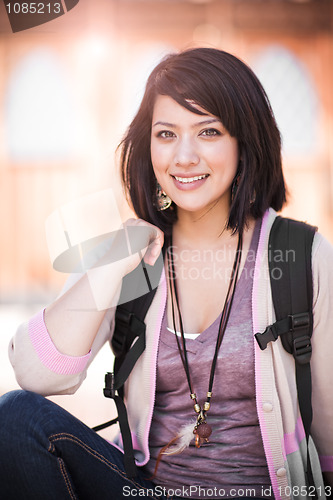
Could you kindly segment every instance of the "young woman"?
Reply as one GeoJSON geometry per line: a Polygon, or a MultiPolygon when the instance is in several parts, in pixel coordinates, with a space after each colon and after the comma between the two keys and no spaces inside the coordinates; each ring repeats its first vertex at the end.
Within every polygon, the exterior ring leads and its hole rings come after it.
{"type": "MultiPolygon", "coordinates": [[[[267,259],[268,237],[277,212],[287,200],[281,164],[280,135],[263,88],[251,70],[236,57],[216,49],[199,48],[168,56],[152,72],[139,110],[122,143],[122,179],[138,219],[126,221],[125,228],[144,228],[144,262],[153,266],[164,248],[164,270],[146,317],[146,348],[134,367],[126,386],[125,398],[139,473],[133,480],[126,477],[121,446],[105,440],[43,396],[75,392],[86,376],[87,367],[100,347],[113,337],[115,307],[100,311],[94,304],[94,294],[100,293],[108,304],[116,303],[122,279],[140,264],[139,254],[129,256],[110,266],[97,266],[71,286],[56,301],[19,328],[10,348],[10,358],[22,390],[1,397],[1,492],[5,499],[29,498],[116,499],[128,496],[147,496],[153,498],[311,498],[313,492],[306,487],[306,448],[302,423],[298,409],[294,358],[283,349],[280,339],[261,352],[253,335],[264,330],[274,319],[267,259]]],[[[333,366],[333,307],[333,249],[323,237],[316,233],[312,253],[314,300],[313,354],[311,362],[313,385],[313,422],[309,450],[318,498],[329,496],[330,472],[333,468],[333,397],[327,386],[333,366]],[[323,482],[321,469],[326,473],[326,490],[323,482]]]]}

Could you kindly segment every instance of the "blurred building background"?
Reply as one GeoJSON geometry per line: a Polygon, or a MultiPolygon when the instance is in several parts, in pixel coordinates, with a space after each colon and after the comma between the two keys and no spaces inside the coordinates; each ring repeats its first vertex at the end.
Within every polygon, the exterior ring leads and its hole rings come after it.
{"type": "MultiPolygon", "coordinates": [[[[194,46],[213,46],[233,53],[249,64],[260,78],[271,100],[283,138],[284,169],[291,195],[286,214],[315,224],[328,239],[333,242],[333,2],[328,0],[80,0],[79,4],[64,16],[39,27],[13,34],[1,2],[0,9],[0,216],[1,223],[0,270],[0,357],[0,394],[15,386],[15,381],[6,369],[9,365],[6,352],[8,340],[19,322],[53,298],[67,277],[53,270],[48,255],[44,227],[47,216],[61,205],[80,196],[110,187],[115,191],[122,218],[129,213],[121,192],[117,175],[115,150],[140,101],[148,73],[161,58],[169,52],[194,46]]],[[[80,395],[69,404],[71,412],[76,410],[90,422],[89,403],[80,395]]],[[[109,354],[105,354],[100,370],[102,375],[109,367],[109,354]]],[[[90,390],[97,389],[94,378],[90,390]]]]}

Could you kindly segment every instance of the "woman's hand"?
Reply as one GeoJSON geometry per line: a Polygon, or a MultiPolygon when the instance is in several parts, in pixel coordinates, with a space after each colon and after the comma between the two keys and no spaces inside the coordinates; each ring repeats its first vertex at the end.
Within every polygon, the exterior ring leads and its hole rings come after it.
{"type": "Polygon", "coordinates": [[[130,218],[124,223],[123,228],[125,232],[128,245],[128,250],[129,256],[122,259],[126,275],[137,267],[143,257],[145,263],[152,266],[154,265],[162,249],[164,241],[164,234],[159,228],[141,219],[130,218]]]}

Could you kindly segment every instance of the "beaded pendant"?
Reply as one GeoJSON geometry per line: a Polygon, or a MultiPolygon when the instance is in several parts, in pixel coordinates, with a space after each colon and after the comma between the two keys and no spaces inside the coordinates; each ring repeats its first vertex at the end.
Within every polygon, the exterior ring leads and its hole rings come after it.
{"type": "Polygon", "coordinates": [[[195,434],[195,445],[198,449],[205,442],[209,442],[209,438],[212,433],[212,427],[204,421],[194,427],[193,433],[195,434]]]}

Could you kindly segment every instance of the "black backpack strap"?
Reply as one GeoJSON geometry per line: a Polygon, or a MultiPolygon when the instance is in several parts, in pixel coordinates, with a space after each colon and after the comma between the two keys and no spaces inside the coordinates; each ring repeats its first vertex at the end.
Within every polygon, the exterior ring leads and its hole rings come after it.
{"type": "MultiPolygon", "coordinates": [[[[311,260],[313,237],[317,229],[304,223],[281,217],[277,217],[272,227],[269,240],[269,268],[273,303],[277,322],[266,328],[265,332],[256,334],[255,336],[261,349],[265,349],[269,341],[274,341],[280,336],[284,348],[293,355],[295,361],[296,381],[299,406],[306,437],[307,447],[309,439],[312,420],[312,409],[311,398],[312,388],[310,362],[312,350],[311,345],[311,338],[313,327],[313,313],[312,309],[313,295],[312,272],[311,260]]],[[[309,453],[307,451],[307,476],[309,485],[314,485],[309,453]]]]}
{"type": "Polygon", "coordinates": [[[146,326],[144,320],[154,296],[156,292],[156,287],[144,295],[125,304],[121,304],[117,306],[115,321],[115,328],[112,342],[112,346],[115,356],[114,366],[115,382],[115,389],[122,394],[124,384],[132,370],[137,360],[146,348],[145,338],[146,326]]]}
{"type": "Polygon", "coordinates": [[[113,399],[115,402],[118,414],[117,418],[93,429],[96,431],[100,430],[119,421],[120,430],[123,442],[124,453],[124,457],[123,457],[126,474],[129,478],[135,478],[137,475],[137,471],[130,429],[128,421],[127,412],[123,399],[116,392],[115,381],[113,373],[108,372],[105,376],[105,381],[104,396],[113,399]]]}
{"type": "Polygon", "coordinates": [[[116,392],[115,381],[113,373],[108,372],[105,376],[105,381],[104,396],[114,400],[117,408],[118,417],[103,424],[93,427],[93,430],[97,432],[107,427],[119,422],[120,429],[123,441],[124,455],[124,465],[127,477],[129,478],[134,478],[137,476],[137,472],[130,429],[128,420],[126,407],[122,398],[116,392]]]}
{"type": "Polygon", "coordinates": [[[124,464],[126,473],[129,478],[135,478],[137,473],[130,428],[125,404],[123,400],[124,390],[124,385],[138,359],[145,349],[146,344],[145,340],[146,326],[144,320],[154,296],[162,269],[161,264],[159,268],[154,270],[153,279],[151,280],[151,265],[149,271],[142,259],[140,266],[124,278],[120,299],[115,315],[115,326],[111,344],[115,356],[113,373],[108,372],[105,376],[104,396],[114,400],[117,408],[118,417],[103,424],[96,426],[92,430],[99,431],[119,421],[124,450],[124,464]],[[131,291],[135,298],[125,303],[121,303],[123,297],[128,296],[128,286],[132,287],[131,291]],[[140,290],[147,288],[148,292],[140,296],[140,290]],[[141,281],[144,275],[144,282],[141,281]]]}
{"type": "Polygon", "coordinates": [[[313,323],[312,304],[313,294],[311,260],[312,243],[316,228],[304,223],[281,217],[276,217],[270,233],[268,253],[269,261],[269,269],[273,303],[276,317],[276,321],[273,325],[269,325],[263,333],[257,333],[255,336],[261,349],[265,349],[270,341],[274,341],[280,336],[285,349],[293,355],[299,364],[306,363],[311,359],[311,344],[308,339],[312,336],[313,323]]]}

